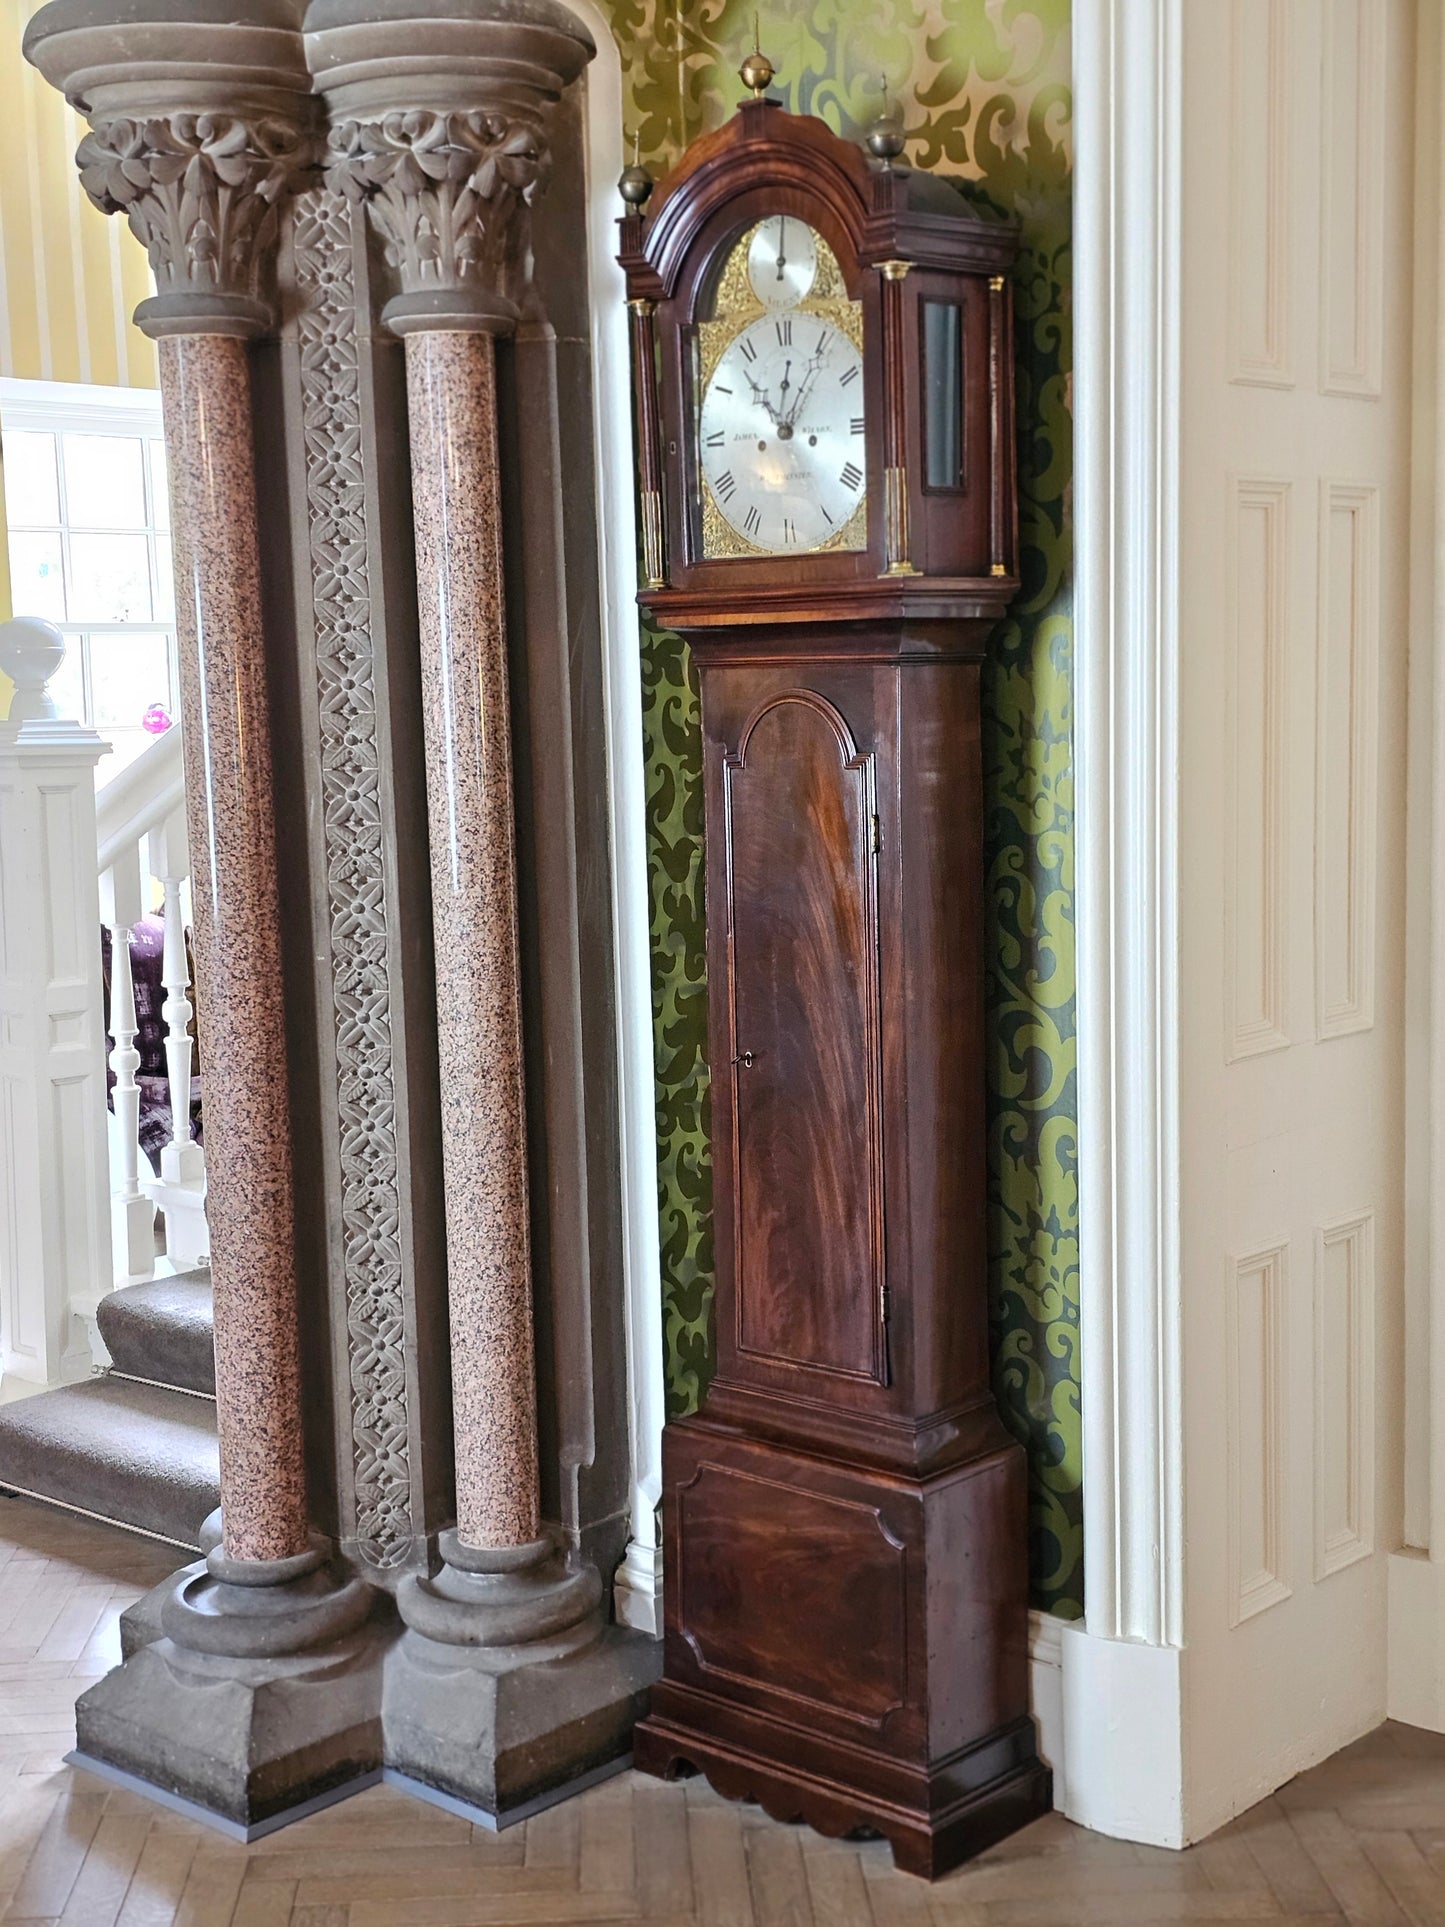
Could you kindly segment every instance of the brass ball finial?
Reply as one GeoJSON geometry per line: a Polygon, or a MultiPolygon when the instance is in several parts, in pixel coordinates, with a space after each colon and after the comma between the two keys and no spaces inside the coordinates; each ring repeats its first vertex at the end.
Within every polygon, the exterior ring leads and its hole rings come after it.
{"type": "Polygon", "coordinates": [[[740,77],[756,98],[760,99],[764,97],[776,74],[773,64],[761,50],[759,18],[755,13],[754,50],[745,58],[739,70],[740,77]]]}
{"type": "Polygon", "coordinates": [[[900,110],[892,103],[886,76],[880,76],[882,108],[880,113],[864,137],[869,151],[875,158],[890,164],[903,153],[906,141],[900,110]]]}
{"type": "Polygon", "coordinates": [[[644,207],[651,196],[655,183],[650,171],[640,162],[640,132],[634,132],[633,141],[634,150],[632,162],[625,167],[617,183],[619,194],[628,206],[639,210],[644,207]]]}

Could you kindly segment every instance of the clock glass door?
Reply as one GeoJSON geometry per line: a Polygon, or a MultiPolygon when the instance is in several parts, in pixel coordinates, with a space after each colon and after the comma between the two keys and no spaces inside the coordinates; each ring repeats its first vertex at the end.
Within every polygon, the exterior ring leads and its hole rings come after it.
{"type": "Polygon", "coordinates": [[[841,715],[823,697],[799,689],[768,699],[756,712],[724,769],[732,1031],[733,1190],[738,1349],[774,1365],[886,1383],[881,1116],[873,755],[858,752],[841,715]]]}
{"type": "Polygon", "coordinates": [[[850,300],[835,255],[821,236],[796,217],[775,214],[737,239],[713,287],[710,314],[696,328],[694,348],[697,531],[704,559],[865,549],[867,540],[867,471],[861,304],[850,300]]]}

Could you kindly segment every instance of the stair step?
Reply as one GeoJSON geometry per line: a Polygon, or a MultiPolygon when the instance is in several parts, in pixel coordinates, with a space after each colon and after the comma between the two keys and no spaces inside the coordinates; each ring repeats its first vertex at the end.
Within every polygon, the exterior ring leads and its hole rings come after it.
{"type": "Polygon", "coordinates": [[[101,1335],[111,1356],[115,1372],[151,1383],[214,1396],[213,1306],[209,1270],[199,1271],[118,1288],[101,1298],[96,1316],[101,1335]]]}
{"type": "Polygon", "coordinates": [[[201,1523],[219,1503],[219,1464],[215,1405],[189,1393],[107,1376],[0,1405],[0,1487],[44,1499],[195,1549],[201,1523]]]}

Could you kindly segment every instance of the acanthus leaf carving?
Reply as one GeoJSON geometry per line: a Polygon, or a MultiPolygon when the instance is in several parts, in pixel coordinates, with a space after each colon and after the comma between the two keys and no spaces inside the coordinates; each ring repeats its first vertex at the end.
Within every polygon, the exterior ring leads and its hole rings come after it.
{"type": "Polygon", "coordinates": [[[187,293],[257,297],[262,265],[275,238],[280,200],[302,180],[315,159],[310,134],[296,123],[277,116],[178,112],[163,116],[103,121],[86,133],[76,153],[82,186],[93,203],[105,214],[123,212],[147,253],[160,296],[187,293]]]}
{"type": "Polygon", "coordinates": [[[537,128],[485,111],[397,110],[374,121],[348,120],[332,128],[326,164],[329,181],[350,200],[365,202],[406,295],[471,287],[513,299],[529,268],[531,205],[546,181],[551,159],[537,128]]]}

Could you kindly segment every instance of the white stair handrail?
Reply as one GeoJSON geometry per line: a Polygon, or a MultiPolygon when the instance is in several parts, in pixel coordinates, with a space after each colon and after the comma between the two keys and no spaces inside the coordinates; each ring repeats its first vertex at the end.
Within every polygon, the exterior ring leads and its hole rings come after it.
{"type": "Polygon", "coordinates": [[[185,786],[181,732],[178,723],[153,741],[134,761],[96,792],[98,873],[106,871],[126,850],[135,848],[184,808],[185,786]]]}

